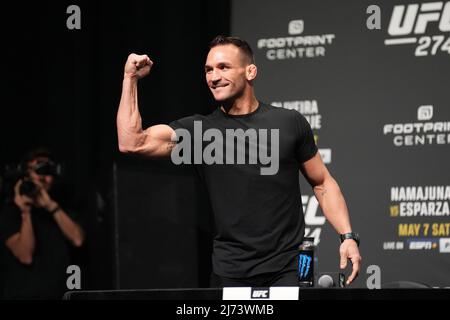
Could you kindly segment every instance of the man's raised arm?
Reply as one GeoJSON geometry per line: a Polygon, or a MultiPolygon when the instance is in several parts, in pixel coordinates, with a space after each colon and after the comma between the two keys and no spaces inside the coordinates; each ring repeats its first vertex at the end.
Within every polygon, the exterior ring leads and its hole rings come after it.
{"type": "Polygon", "coordinates": [[[142,129],[142,121],[138,105],[138,80],[149,74],[153,63],[147,55],[142,55],[130,54],[125,65],[122,92],[121,98],[117,115],[117,124],[119,151],[127,153],[136,153],[151,157],[169,157],[175,143],[171,141],[175,136],[175,132],[170,126],[161,124],[149,127],[145,130],[142,129]]]}

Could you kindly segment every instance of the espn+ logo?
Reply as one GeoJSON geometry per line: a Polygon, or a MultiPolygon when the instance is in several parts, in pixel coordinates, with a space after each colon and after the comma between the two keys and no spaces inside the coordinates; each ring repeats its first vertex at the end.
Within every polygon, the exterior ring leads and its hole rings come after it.
{"type": "Polygon", "coordinates": [[[385,39],[385,45],[418,44],[415,51],[415,56],[420,57],[429,55],[433,56],[440,52],[445,52],[450,55],[450,37],[443,34],[425,35],[424,34],[431,30],[437,31],[438,30],[442,33],[450,32],[450,1],[444,2],[429,2],[420,4],[398,5],[394,6],[388,29],[388,34],[393,37],[402,37],[400,38],[385,39]],[[424,35],[418,38],[415,35],[424,35]]]}

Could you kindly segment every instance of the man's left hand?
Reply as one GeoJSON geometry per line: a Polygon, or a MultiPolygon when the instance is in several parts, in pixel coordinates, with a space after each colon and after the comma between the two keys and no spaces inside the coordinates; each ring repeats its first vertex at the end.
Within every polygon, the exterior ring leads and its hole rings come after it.
{"type": "Polygon", "coordinates": [[[343,241],[340,247],[340,268],[345,269],[347,265],[347,260],[350,260],[352,264],[352,271],[351,275],[347,279],[346,285],[349,285],[358,275],[360,268],[361,261],[362,259],[360,255],[357,243],[353,239],[348,239],[343,241]]]}

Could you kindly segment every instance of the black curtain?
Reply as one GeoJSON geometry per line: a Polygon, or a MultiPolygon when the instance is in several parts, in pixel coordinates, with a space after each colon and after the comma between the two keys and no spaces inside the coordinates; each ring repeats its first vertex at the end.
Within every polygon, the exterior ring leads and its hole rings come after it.
{"type": "MultiPolygon", "coordinates": [[[[129,53],[147,53],[155,63],[151,75],[140,83],[140,101],[144,127],[169,121],[195,113],[209,114],[214,105],[204,81],[203,66],[209,42],[216,34],[229,34],[230,6],[228,1],[92,1],[53,1],[27,3],[11,2],[2,5],[3,14],[1,19],[3,88],[2,92],[0,162],[3,169],[6,164],[15,163],[26,150],[38,146],[45,146],[53,150],[64,165],[65,178],[87,232],[86,248],[74,254],[85,271],[84,289],[105,289],[117,287],[117,269],[116,216],[115,195],[126,200],[127,194],[118,194],[113,189],[114,183],[113,168],[136,172],[142,165],[150,171],[165,172],[170,176],[187,177],[185,181],[177,179],[179,183],[195,183],[188,168],[176,168],[166,163],[131,159],[118,153],[115,118],[120,96],[124,63],[129,53]],[[81,10],[81,30],[68,30],[66,8],[71,5],[78,5],[81,10]]],[[[208,272],[207,261],[203,258],[209,251],[209,247],[196,235],[201,258],[196,266],[201,274],[208,272]]],[[[181,197],[192,200],[192,210],[208,211],[199,202],[206,201],[192,190],[181,197]]],[[[162,210],[164,204],[153,200],[151,209],[162,210]]],[[[197,282],[200,287],[206,285],[206,275],[200,275],[197,282]]],[[[175,184],[173,180],[161,178],[161,183],[175,184]]],[[[181,285],[196,285],[188,281],[181,285]]],[[[157,278],[157,273],[146,276],[157,278]]]]}

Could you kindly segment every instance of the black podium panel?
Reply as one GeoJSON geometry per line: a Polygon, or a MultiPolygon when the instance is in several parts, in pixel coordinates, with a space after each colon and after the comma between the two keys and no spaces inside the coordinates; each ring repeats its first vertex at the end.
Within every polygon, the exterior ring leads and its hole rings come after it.
{"type": "MultiPolygon", "coordinates": [[[[351,289],[345,288],[331,289],[301,288],[299,292],[299,300],[450,300],[450,289],[380,289],[376,290],[362,289],[351,289]]],[[[67,300],[222,300],[222,289],[149,289],[147,290],[121,290],[99,291],[75,291],[67,292],[62,299],[67,300]]]]}

